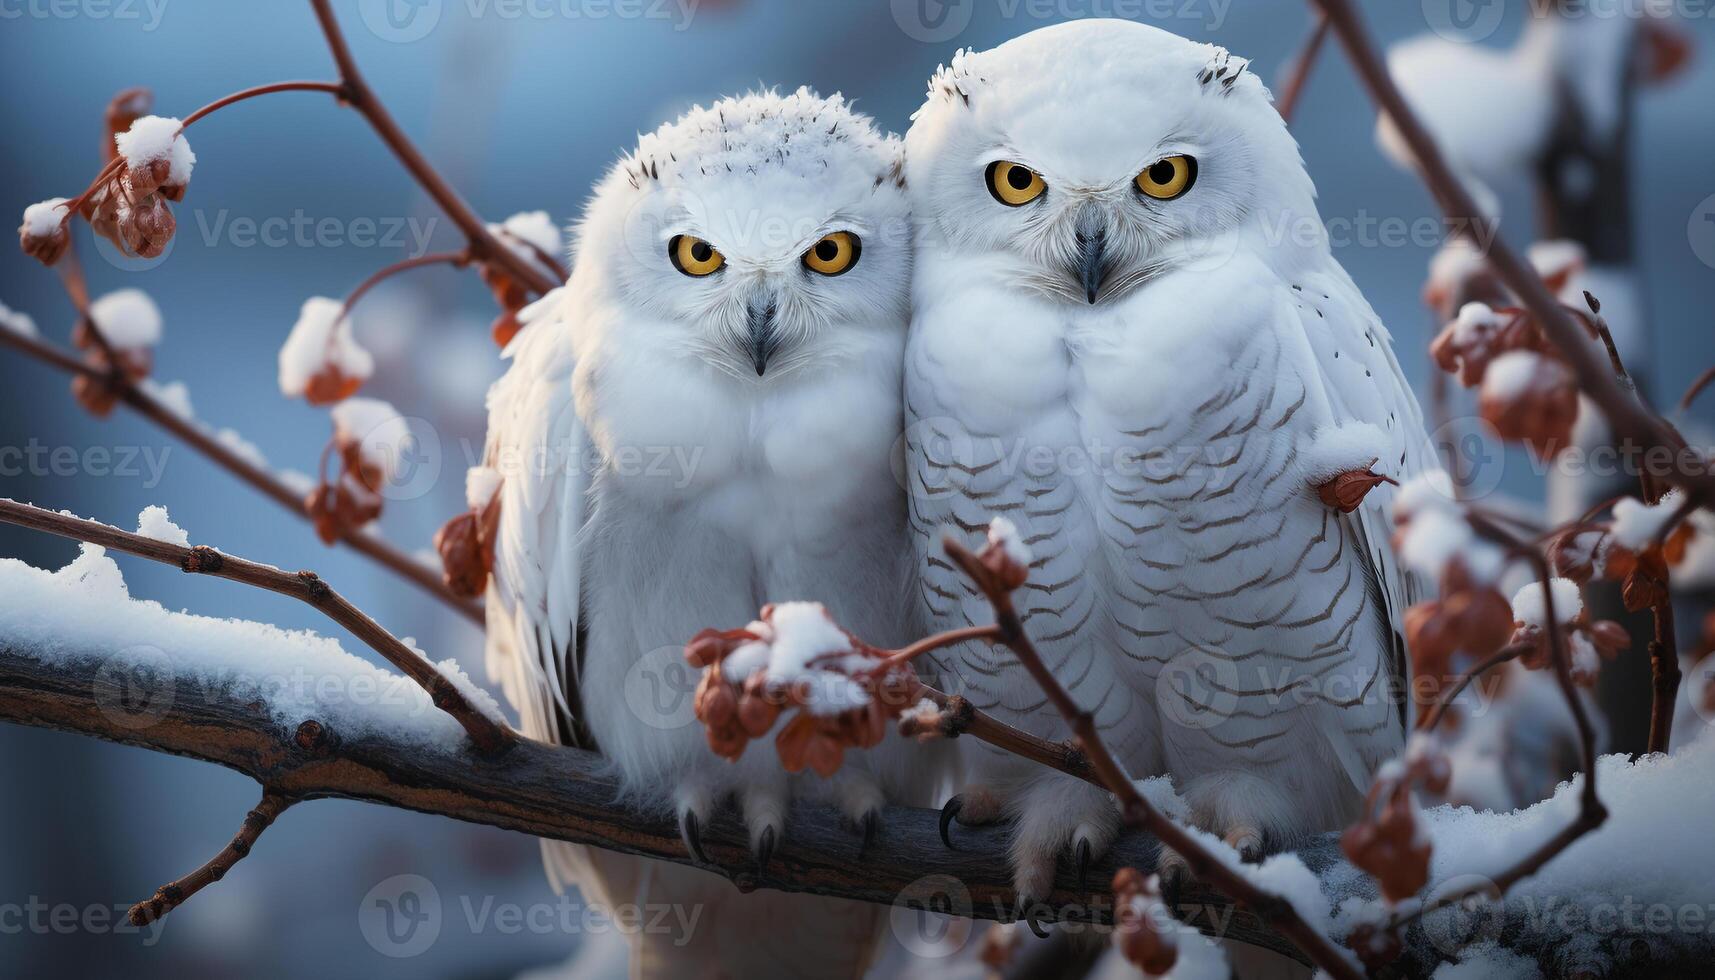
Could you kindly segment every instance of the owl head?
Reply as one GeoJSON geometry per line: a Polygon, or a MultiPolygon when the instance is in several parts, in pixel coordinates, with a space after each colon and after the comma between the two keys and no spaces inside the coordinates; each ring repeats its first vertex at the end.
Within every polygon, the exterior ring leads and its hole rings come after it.
{"type": "Polygon", "coordinates": [[[1298,152],[1262,83],[1226,50],[1130,21],[1090,18],[1037,30],[984,52],[960,52],[931,79],[928,96],[906,137],[908,181],[921,244],[979,256],[999,285],[1012,285],[1077,305],[1111,302],[1172,269],[1230,254],[1238,239],[1314,215],[1314,193],[1298,152]]]}
{"type": "Polygon", "coordinates": [[[899,139],[879,132],[868,117],[854,112],[838,93],[825,99],[804,87],[786,96],[765,90],[695,108],[649,134],[600,181],[576,235],[574,282],[600,280],[596,294],[624,304],[628,330],[654,330],[661,342],[739,379],[772,380],[869,344],[879,332],[901,337],[908,312],[911,237],[899,139]]]}

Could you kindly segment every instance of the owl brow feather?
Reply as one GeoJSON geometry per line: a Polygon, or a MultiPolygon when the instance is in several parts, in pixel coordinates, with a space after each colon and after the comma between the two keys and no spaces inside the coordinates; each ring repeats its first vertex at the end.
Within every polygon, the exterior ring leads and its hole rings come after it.
{"type": "Polygon", "coordinates": [[[1218,82],[1222,96],[1230,94],[1234,82],[1245,73],[1249,65],[1248,59],[1232,56],[1226,49],[1217,47],[1210,59],[1198,72],[1199,83],[1207,90],[1214,83],[1218,82]]]}

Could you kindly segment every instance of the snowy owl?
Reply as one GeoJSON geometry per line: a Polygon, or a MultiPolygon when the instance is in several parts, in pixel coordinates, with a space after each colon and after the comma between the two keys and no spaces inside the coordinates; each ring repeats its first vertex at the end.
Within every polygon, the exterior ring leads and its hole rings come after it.
{"type": "MultiPolygon", "coordinates": [[[[1403,744],[1399,623],[1411,592],[1389,547],[1385,485],[1348,516],[1326,506],[1311,485],[1352,468],[1399,478],[1434,465],[1419,411],[1373,310],[1331,255],[1298,150],[1257,77],[1228,52],[1129,21],[1084,20],[1038,30],[983,53],[961,52],[937,74],[906,138],[907,179],[916,230],[913,312],[905,365],[911,516],[927,616],[942,629],[987,621],[989,610],[938,552],[942,532],[973,534],[995,516],[1009,517],[1036,557],[1017,602],[1046,660],[1135,778],[1169,773],[1196,821],[1253,858],[1302,834],[1336,827],[1355,812],[1373,768],[1403,744]]],[[[943,814],[970,823],[1015,817],[1012,859],[1021,895],[1046,897],[1063,854],[1082,871],[1116,836],[1118,816],[1107,793],[975,744],[962,791],[943,814]]],[[[974,643],[940,659],[977,706],[1042,736],[1063,739],[1070,733],[1020,667],[974,643]]]]}
{"type": "MultiPolygon", "coordinates": [[[[770,601],[820,599],[842,625],[875,644],[901,645],[913,637],[904,493],[889,462],[902,430],[901,369],[907,325],[911,238],[898,141],[841,100],[800,89],[789,95],[761,92],[695,109],[648,135],[599,182],[576,231],[569,283],[527,311],[525,327],[506,352],[511,366],[490,392],[487,467],[501,478],[494,580],[488,594],[489,665],[533,737],[594,746],[612,763],[632,803],[676,814],[689,852],[701,860],[700,834],[719,805],[735,803],[759,863],[792,832],[784,819],[794,794],[816,793],[839,807],[858,833],[873,830],[883,799],[913,799],[913,766],[883,764],[887,743],[825,780],[787,775],[765,739],[733,765],[713,754],[681,688],[678,715],[667,717],[640,682],[683,673],[683,646],[699,629],[742,627],[770,601]]],[[[638,941],[633,971],[655,973],[849,975],[861,970],[883,912],[878,907],[766,892],[742,896],[727,881],[703,870],[547,843],[549,874],[616,903],[669,901],[703,910],[693,943],[638,941]]]]}

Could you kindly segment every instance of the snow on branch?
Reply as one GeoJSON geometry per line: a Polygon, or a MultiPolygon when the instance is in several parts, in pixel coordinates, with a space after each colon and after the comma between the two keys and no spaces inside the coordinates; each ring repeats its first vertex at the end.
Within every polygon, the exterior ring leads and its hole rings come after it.
{"type": "MultiPolygon", "coordinates": [[[[117,566],[104,555],[107,548],[179,567],[185,572],[223,578],[292,597],[313,606],[366,643],[414,681],[483,754],[499,754],[516,741],[492,699],[448,661],[437,666],[407,642],[397,639],[310,571],[291,572],[228,555],[206,546],[187,547],[174,538],[189,538],[164,515],[146,510],[141,518],[141,534],[6,499],[0,501],[0,521],[84,542],[83,558],[49,580],[15,560],[0,560],[13,629],[44,631],[48,640],[65,640],[87,630],[137,645],[154,632],[162,644],[175,642],[173,627],[200,633],[206,624],[181,615],[176,623],[159,605],[130,603],[117,566]],[[69,622],[61,622],[68,606],[80,613],[69,622]]],[[[232,623],[215,624],[214,650],[243,649],[267,672],[288,672],[295,666],[315,667],[320,675],[344,676],[350,672],[326,663],[303,662],[292,634],[270,635],[271,627],[256,627],[234,635],[232,623]]]]}
{"type": "MultiPolygon", "coordinates": [[[[231,871],[286,806],[323,797],[359,800],[679,863],[690,863],[673,816],[617,807],[617,785],[596,754],[522,739],[498,758],[479,755],[451,718],[433,709],[410,680],[369,664],[314,633],[172,612],[128,597],[113,561],[92,549],[56,573],[0,559],[0,715],[0,720],[70,732],[218,764],[248,775],[264,787],[262,801],[242,822],[237,847],[226,846],[207,865],[167,885],[133,912],[149,922],[231,871]]],[[[1504,903],[1439,908],[1404,934],[1403,960],[1429,971],[1439,962],[1484,963],[1523,953],[1569,964],[1631,969],[1688,969],[1702,953],[1694,942],[1643,924],[1697,899],[1715,870],[1687,814],[1711,812],[1715,739],[1705,737],[1671,756],[1603,758],[1600,775],[1617,800],[1609,824],[1575,846],[1574,861],[1558,862],[1518,886],[1504,903]]],[[[963,827],[957,852],[940,846],[933,810],[887,806],[877,838],[862,847],[834,808],[799,801],[774,862],[759,870],[737,815],[723,813],[704,832],[705,868],[742,886],[827,895],[1009,922],[1026,913],[1043,920],[1114,922],[1114,901],[1101,891],[1081,889],[1067,868],[1038,908],[1021,908],[1011,889],[1005,827],[963,827]]],[[[1551,800],[1511,815],[1440,806],[1421,813],[1421,824],[1434,842],[1436,881],[1457,885],[1546,836],[1577,807],[1575,782],[1551,800]]],[[[1320,903],[1321,926],[1340,936],[1363,922],[1375,906],[1374,880],[1341,858],[1335,835],[1311,840],[1294,854],[1303,874],[1295,901],[1320,903]]],[[[1172,901],[1172,911],[1204,932],[1302,957],[1257,915],[1195,884],[1172,901]]],[[[1155,865],[1160,845],[1149,833],[1130,829],[1091,870],[1104,876],[1155,865]]]]}

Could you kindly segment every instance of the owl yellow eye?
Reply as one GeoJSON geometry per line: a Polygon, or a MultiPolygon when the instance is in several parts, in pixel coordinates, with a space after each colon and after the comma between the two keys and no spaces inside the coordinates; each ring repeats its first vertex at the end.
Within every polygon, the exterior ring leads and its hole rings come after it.
{"type": "Polygon", "coordinates": [[[811,270],[826,276],[837,276],[847,271],[855,265],[861,252],[861,240],[850,232],[833,232],[819,240],[803,256],[803,264],[811,270]]]}
{"type": "Polygon", "coordinates": [[[991,194],[997,201],[1012,207],[1022,206],[1041,196],[1046,189],[1045,183],[1037,173],[1024,166],[1007,161],[995,161],[989,165],[986,171],[986,181],[991,194]]]}
{"type": "Polygon", "coordinates": [[[668,245],[668,252],[673,265],[683,274],[694,277],[703,277],[714,273],[724,265],[724,256],[704,240],[688,235],[673,236],[668,245]]]}
{"type": "Polygon", "coordinates": [[[1195,158],[1185,155],[1176,155],[1163,158],[1138,174],[1134,181],[1139,191],[1151,198],[1159,200],[1171,200],[1182,195],[1188,191],[1196,179],[1197,167],[1195,158]]]}

